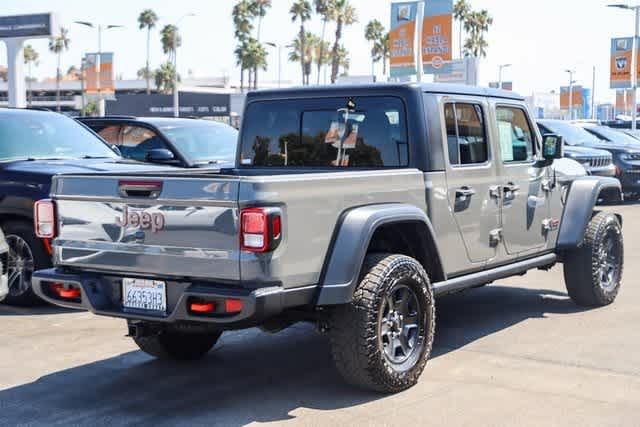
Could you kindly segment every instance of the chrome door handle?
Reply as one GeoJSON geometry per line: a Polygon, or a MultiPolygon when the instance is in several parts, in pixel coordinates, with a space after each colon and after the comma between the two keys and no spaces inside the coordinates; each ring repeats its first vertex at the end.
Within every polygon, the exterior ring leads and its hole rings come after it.
{"type": "Polygon", "coordinates": [[[470,197],[476,194],[476,192],[473,188],[464,186],[456,190],[456,198],[470,197]]]}

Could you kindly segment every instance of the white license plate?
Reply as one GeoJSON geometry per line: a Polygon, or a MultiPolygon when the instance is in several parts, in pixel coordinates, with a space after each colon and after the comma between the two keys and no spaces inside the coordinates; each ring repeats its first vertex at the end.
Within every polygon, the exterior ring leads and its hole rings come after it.
{"type": "Polygon", "coordinates": [[[161,312],[166,312],[166,287],[165,282],[151,280],[123,278],[123,307],[130,308],[161,312]]]}

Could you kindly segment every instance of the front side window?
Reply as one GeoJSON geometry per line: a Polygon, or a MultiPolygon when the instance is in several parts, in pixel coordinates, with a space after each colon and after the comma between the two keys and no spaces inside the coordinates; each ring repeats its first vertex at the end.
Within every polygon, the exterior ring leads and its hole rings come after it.
{"type": "Polygon", "coordinates": [[[524,110],[514,107],[496,107],[497,127],[502,160],[504,163],[517,162],[529,162],[534,160],[534,144],[535,138],[524,110]]]}
{"type": "Polygon", "coordinates": [[[488,161],[488,148],[482,109],[478,104],[458,103],[445,104],[445,122],[447,134],[447,141],[449,156],[449,161],[451,165],[459,165],[482,164],[488,161]]]}
{"type": "Polygon", "coordinates": [[[141,161],[145,161],[148,153],[151,149],[167,148],[165,144],[157,134],[148,128],[139,126],[128,125],[123,127],[121,138],[121,143],[118,147],[124,157],[135,160],[141,161]]]}
{"type": "Polygon", "coordinates": [[[121,125],[109,125],[97,130],[98,135],[99,135],[107,142],[112,145],[119,146],[120,144],[120,135],[121,125]]]}
{"type": "Polygon", "coordinates": [[[201,121],[194,121],[188,125],[164,125],[158,126],[161,132],[188,161],[194,164],[217,163],[234,163],[237,149],[237,138],[238,132],[230,126],[217,123],[201,121]]]}
{"type": "Polygon", "coordinates": [[[252,103],[247,110],[245,126],[241,143],[241,165],[261,167],[401,167],[409,165],[409,153],[404,105],[398,97],[358,97],[278,101],[265,101],[252,103]]]}

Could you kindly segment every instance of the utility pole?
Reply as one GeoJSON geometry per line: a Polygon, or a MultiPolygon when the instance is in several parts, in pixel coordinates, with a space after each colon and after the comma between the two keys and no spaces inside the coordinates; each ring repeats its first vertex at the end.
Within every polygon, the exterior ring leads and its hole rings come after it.
{"type": "Polygon", "coordinates": [[[569,69],[564,71],[569,74],[569,120],[573,120],[573,85],[575,82],[573,78],[575,71],[571,70],[570,71],[569,69]]]}
{"type": "Polygon", "coordinates": [[[174,117],[179,117],[179,86],[178,75],[177,62],[178,26],[183,19],[187,17],[195,16],[195,13],[189,13],[184,15],[178,20],[174,26],[175,30],[173,36],[173,49],[174,59],[173,63],[174,67],[173,74],[173,113],[174,117]]]}
{"type": "Polygon", "coordinates": [[[415,39],[414,43],[416,47],[416,57],[417,79],[418,82],[422,82],[424,71],[422,57],[423,59],[423,48],[422,44],[423,36],[423,31],[425,8],[425,2],[420,0],[417,4],[416,29],[415,39]]]}
{"type": "Polygon", "coordinates": [[[595,109],[595,90],[596,72],[596,68],[594,64],[593,69],[592,87],[591,98],[591,116],[592,120],[596,120],[597,116],[595,109]]]}

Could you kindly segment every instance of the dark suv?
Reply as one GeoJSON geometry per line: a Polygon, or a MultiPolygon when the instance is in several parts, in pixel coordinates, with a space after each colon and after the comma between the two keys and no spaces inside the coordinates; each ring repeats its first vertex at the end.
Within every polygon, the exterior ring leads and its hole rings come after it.
{"type": "Polygon", "coordinates": [[[237,131],[230,126],[219,122],[203,120],[172,118],[141,118],[121,116],[108,116],[106,117],[89,117],[77,119],[97,133],[111,145],[118,147],[123,157],[139,161],[183,167],[204,167],[212,165],[232,164],[235,159],[237,143],[237,131]]]}

